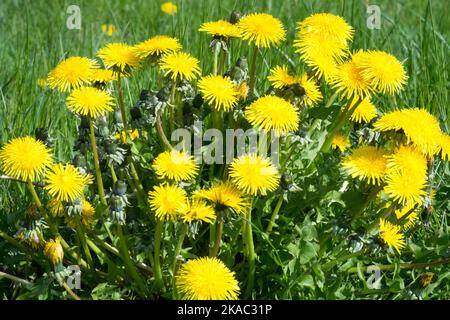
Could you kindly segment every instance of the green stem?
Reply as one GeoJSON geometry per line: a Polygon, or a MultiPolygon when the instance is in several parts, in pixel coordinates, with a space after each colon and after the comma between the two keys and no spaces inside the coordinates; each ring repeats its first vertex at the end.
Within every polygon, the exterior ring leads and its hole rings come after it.
{"type": "Polygon", "coordinates": [[[117,176],[115,172],[114,165],[111,163],[108,164],[108,165],[110,169],[111,174],[113,181],[113,183],[116,183],[118,180],[117,176]]]}
{"type": "Polygon", "coordinates": [[[186,223],[183,223],[175,250],[174,255],[174,260],[172,264],[172,277],[173,277],[172,281],[173,295],[174,299],[177,299],[176,280],[176,275],[179,264],[179,260],[178,257],[180,254],[186,234],[187,234],[188,226],[186,223]]]}
{"type": "Polygon", "coordinates": [[[137,192],[138,200],[141,205],[145,207],[147,202],[145,200],[146,197],[144,188],[140,180],[132,160],[130,160],[129,163],[130,169],[130,173],[134,182],[135,187],[137,192]]]}
{"type": "Polygon", "coordinates": [[[175,100],[176,90],[176,80],[174,80],[173,84],[172,84],[170,100],[170,119],[169,123],[170,127],[170,133],[171,135],[174,130],[175,126],[175,116],[176,108],[177,108],[175,100]]]}
{"type": "Polygon", "coordinates": [[[139,290],[140,295],[144,298],[147,291],[147,289],[143,280],[139,274],[131,258],[126,241],[126,238],[124,237],[121,225],[117,224],[117,231],[119,239],[121,251],[121,255],[124,262],[127,270],[130,274],[134,280],[139,290]]]}
{"type": "Polygon", "coordinates": [[[212,254],[216,238],[216,224],[214,223],[212,224],[210,224],[209,229],[209,256],[212,257],[212,254]]]}
{"type": "Polygon", "coordinates": [[[215,243],[210,256],[212,257],[216,257],[218,254],[220,248],[222,236],[223,232],[224,220],[221,214],[222,213],[218,213],[217,218],[218,224],[217,222],[216,235],[215,243]]]}
{"type": "Polygon", "coordinates": [[[160,251],[161,241],[163,233],[163,224],[164,222],[162,220],[158,219],[155,230],[154,245],[154,262],[153,269],[155,280],[156,287],[158,291],[163,290],[164,288],[164,284],[163,279],[160,262],[160,251]]]}
{"type": "Polygon", "coordinates": [[[158,134],[158,135],[162,142],[166,150],[171,150],[172,148],[172,147],[164,132],[164,131],[161,120],[161,111],[159,111],[156,116],[156,127],[158,134]]]}
{"type": "Polygon", "coordinates": [[[89,248],[87,244],[85,230],[84,232],[84,227],[80,221],[80,217],[76,217],[77,233],[80,239],[81,244],[85,253],[88,265],[89,268],[95,272],[95,266],[89,248]]]}
{"type": "Polygon", "coordinates": [[[251,295],[254,283],[255,272],[256,268],[255,263],[256,256],[255,251],[253,237],[251,217],[252,207],[251,205],[246,220],[244,220],[245,227],[244,232],[244,241],[246,246],[248,265],[249,265],[248,270],[248,274],[247,287],[244,295],[244,299],[249,299],[251,295]]]}
{"type": "Polygon", "coordinates": [[[128,140],[127,120],[127,116],[124,103],[123,95],[123,91],[121,78],[121,74],[119,71],[118,76],[117,82],[118,90],[118,99],[119,105],[121,112],[122,119],[123,129],[125,132],[126,136],[126,140],[128,140]]]}
{"type": "Polygon", "coordinates": [[[218,58],[220,51],[220,43],[218,42],[216,42],[215,47],[213,49],[213,75],[217,75],[218,71],[218,58]]]}
{"type": "Polygon", "coordinates": [[[328,152],[332,144],[334,137],[341,129],[348,120],[359,105],[363,99],[359,98],[355,104],[351,107],[342,111],[335,125],[333,126],[320,150],[321,153],[324,153],[328,152]]]}
{"type": "Polygon", "coordinates": [[[104,188],[101,173],[98,154],[96,141],[94,128],[92,119],[90,118],[89,117],[90,133],[90,140],[92,148],[93,156],[94,160],[94,164],[96,175],[97,184],[100,200],[103,205],[107,206],[107,202],[105,196],[104,188]]]}
{"type": "Polygon", "coordinates": [[[283,195],[280,195],[277,203],[273,212],[268,226],[267,225],[266,234],[270,234],[274,225],[276,219],[277,219],[279,211],[283,202],[283,195]]]}
{"type": "Polygon", "coordinates": [[[254,95],[254,91],[256,79],[256,63],[258,51],[258,47],[256,45],[253,47],[252,58],[251,56],[250,72],[249,87],[249,91],[250,97],[253,97],[254,95]]]}

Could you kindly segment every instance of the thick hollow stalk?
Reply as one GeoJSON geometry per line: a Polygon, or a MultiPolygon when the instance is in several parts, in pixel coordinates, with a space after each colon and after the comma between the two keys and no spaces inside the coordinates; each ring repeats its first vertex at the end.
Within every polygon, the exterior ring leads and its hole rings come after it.
{"type": "Polygon", "coordinates": [[[134,280],[139,290],[140,295],[144,298],[147,290],[147,289],[143,280],[139,274],[130,256],[127,245],[126,240],[123,234],[122,227],[119,225],[117,225],[117,231],[119,238],[120,245],[121,251],[121,255],[125,264],[125,266],[127,270],[130,274],[134,280]]]}
{"type": "Polygon", "coordinates": [[[211,253],[211,257],[216,257],[218,254],[220,248],[222,237],[223,232],[224,222],[222,215],[219,213],[217,217],[216,237],[215,241],[214,246],[211,253]]]}
{"type": "Polygon", "coordinates": [[[244,231],[244,240],[246,247],[246,251],[248,263],[248,274],[247,285],[246,290],[244,295],[244,299],[249,299],[251,295],[254,283],[255,272],[256,268],[255,264],[256,256],[254,245],[251,218],[252,207],[251,205],[248,213],[246,221],[245,219],[244,222],[245,226],[244,231]]]}
{"type": "Polygon", "coordinates": [[[103,205],[107,206],[107,202],[105,196],[104,188],[101,173],[98,153],[95,135],[94,127],[92,119],[90,117],[89,121],[90,129],[90,140],[92,148],[93,156],[94,160],[94,164],[96,175],[97,184],[100,200],[103,205]]]}
{"type": "Polygon", "coordinates": [[[163,290],[164,286],[160,262],[160,251],[161,241],[163,233],[163,224],[164,222],[162,220],[158,219],[155,230],[154,245],[154,262],[153,269],[155,281],[156,286],[157,290],[163,290]]]}
{"type": "Polygon", "coordinates": [[[128,139],[127,120],[127,116],[126,112],[125,107],[123,96],[123,90],[122,85],[121,74],[119,71],[118,76],[117,82],[118,90],[118,101],[121,112],[123,128],[125,132],[126,139],[128,139]]]}
{"type": "Polygon", "coordinates": [[[256,63],[258,51],[258,47],[256,45],[253,47],[252,58],[251,56],[250,72],[249,87],[249,91],[250,97],[253,97],[254,95],[254,91],[256,79],[256,63]]]}

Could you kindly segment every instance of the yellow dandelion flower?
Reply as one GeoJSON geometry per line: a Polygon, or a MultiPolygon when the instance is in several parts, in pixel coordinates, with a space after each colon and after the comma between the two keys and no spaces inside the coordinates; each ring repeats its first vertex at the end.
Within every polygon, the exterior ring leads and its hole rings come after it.
{"type": "Polygon", "coordinates": [[[351,154],[346,157],[342,162],[343,168],[354,178],[365,180],[370,184],[379,185],[383,180],[387,167],[387,160],[386,158],[387,152],[374,146],[362,146],[352,150],[351,154]]]}
{"type": "Polygon", "coordinates": [[[305,91],[306,100],[306,104],[310,106],[312,106],[322,101],[323,97],[319,87],[316,83],[313,78],[309,78],[306,74],[302,74],[304,75],[301,75],[296,78],[296,82],[302,86],[305,91]]]}
{"type": "Polygon", "coordinates": [[[336,134],[333,138],[332,145],[332,149],[338,149],[342,152],[343,152],[348,148],[350,147],[350,143],[348,138],[349,137],[342,134],[336,134]]]}
{"type": "Polygon", "coordinates": [[[67,107],[72,111],[79,114],[84,116],[88,116],[94,119],[96,118],[105,112],[113,110],[114,103],[113,98],[105,91],[92,87],[83,87],[74,90],[66,100],[67,107]]]}
{"type": "Polygon", "coordinates": [[[379,131],[402,130],[406,137],[408,143],[411,143],[417,147],[421,152],[430,157],[438,153],[440,148],[439,142],[440,143],[442,135],[438,120],[425,109],[415,108],[411,109],[405,109],[388,113],[382,116],[374,125],[374,129],[379,131]]]}
{"type": "Polygon", "coordinates": [[[48,74],[47,81],[48,86],[52,89],[56,89],[62,92],[66,92],[70,90],[78,88],[82,86],[90,84],[92,73],[94,69],[98,68],[98,64],[95,60],[82,57],[70,57],[60,63],[48,74]]]}
{"type": "Polygon", "coordinates": [[[115,72],[127,73],[129,69],[136,68],[140,66],[140,60],[135,51],[134,47],[124,43],[110,43],[103,47],[97,52],[97,56],[101,58],[108,69],[111,69],[115,72]]]}
{"type": "Polygon", "coordinates": [[[91,76],[91,80],[93,85],[104,85],[112,81],[118,80],[117,79],[117,75],[113,72],[111,70],[101,69],[95,69],[92,74],[91,76]]]}
{"type": "Polygon", "coordinates": [[[173,3],[169,1],[162,4],[160,8],[162,12],[167,13],[165,14],[171,15],[175,14],[177,11],[177,6],[173,3]]]}
{"type": "Polygon", "coordinates": [[[158,57],[164,54],[177,51],[181,49],[182,47],[178,40],[178,39],[164,35],[159,35],[154,37],[153,37],[142,42],[134,46],[137,55],[142,59],[152,57],[158,57]]]}
{"type": "Polygon", "coordinates": [[[369,51],[361,56],[362,71],[361,72],[364,78],[372,84],[377,91],[384,94],[385,93],[392,95],[402,90],[406,83],[408,78],[405,71],[402,63],[393,56],[383,51],[369,51]]]}
{"type": "Polygon", "coordinates": [[[164,56],[161,60],[159,65],[162,70],[165,71],[165,76],[169,76],[173,81],[186,79],[190,81],[196,77],[196,76],[201,74],[199,66],[199,61],[195,58],[189,54],[184,52],[174,52],[164,56]]]}
{"type": "Polygon", "coordinates": [[[260,194],[264,196],[269,192],[273,191],[278,187],[280,178],[279,177],[279,173],[277,169],[268,158],[266,158],[253,154],[241,156],[235,159],[230,166],[229,173],[232,183],[240,190],[249,195],[256,195],[260,194]]]}
{"type": "Polygon", "coordinates": [[[48,191],[51,196],[62,201],[72,201],[79,198],[82,198],[85,187],[92,182],[92,177],[87,174],[82,174],[79,169],[70,164],[63,165],[61,164],[54,164],[46,175],[45,180],[46,184],[44,188],[48,191]]]}
{"type": "Polygon", "coordinates": [[[259,98],[246,108],[244,114],[249,123],[258,128],[268,133],[272,130],[274,130],[281,134],[286,134],[298,130],[299,124],[299,116],[298,111],[292,104],[280,97],[267,95],[259,98]]]}
{"type": "Polygon", "coordinates": [[[295,42],[294,46],[297,47],[299,52],[307,55],[311,46],[322,46],[324,50],[329,50],[326,54],[328,55],[341,57],[345,55],[345,51],[348,45],[348,42],[352,40],[354,29],[346,22],[344,18],[328,13],[318,13],[310,16],[297,24],[297,39],[295,42]],[[322,45],[326,42],[326,46],[322,45]]]}
{"type": "Polygon", "coordinates": [[[36,82],[39,87],[43,89],[44,88],[47,86],[47,79],[37,79],[37,81],[36,82]]]}
{"type": "Polygon", "coordinates": [[[450,135],[443,133],[440,138],[439,141],[440,150],[441,158],[444,160],[450,161],[450,135]]]}
{"type": "Polygon", "coordinates": [[[57,240],[51,240],[47,242],[44,249],[44,253],[47,257],[52,263],[53,265],[57,265],[61,263],[62,263],[64,256],[64,252],[59,239],[55,239],[57,240]]]}
{"type": "Polygon", "coordinates": [[[363,77],[361,65],[358,64],[358,59],[351,59],[351,60],[342,64],[337,67],[337,71],[333,78],[329,81],[335,89],[336,87],[336,92],[341,93],[345,98],[351,99],[357,97],[365,97],[369,95],[373,90],[372,86],[370,81],[363,77]]]}
{"type": "Polygon", "coordinates": [[[198,87],[205,101],[215,109],[219,111],[222,110],[227,112],[233,109],[236,105],[238,101],[239,92],[237,86],[231,81],[229,77],[225,77],[218,75],[217,76],[211,75],[207,75],[209,76],[202,77],[198,83],[198,87]]]}
{"type": "Polygon", "coordinates": [[[230,209],[234,212],[238,214],[244,214],[248,211],[249,204],[248,200],[244,196],[242,192],[237,189],[228,181],[226,182],[221,182],[213,186],[208,189],[205,189],[194,192],[194,196],[207,200],[210,202],[215,204],[217,211],[221,211],[226,208],[230,209]]]}
{"type": "Polygon", "coordinates": [[[408,204],[422,204],[427,193],[425,190],[427,186],[426,178],[421,175],[416,175],[415,173],[400,171],[390,171],[386,178],[385,177],[386,185],[383,191],[387,194],[395,201],[403,205],[408,204]]]}
{"type": "Polygon", "coordinates": [[[102,26],[101,28],[103,33],[110,37],[111,37],[116,30],[114,26],[115,25],[109,24],[102,24],[102,26]]]}
{"type": "MultiPolygon", "coordinates": [[[[370,97],[365,97],[361,102],[356,108],[353,113],[350,117],[350,120],[357,123],[367,123],[369,122],[377,116],[377,110],[373,103],[372,102],[370,97]]],[[[348,108],[349,109],[351,109],[354,105],[358,99],[358,98],[355,97],[352,101],[348,108]]]]}
{"type": "Polygon", "coordinates": [[[348,48],[348,43],[352,40],[353,34],[353,29],[342,17],[327,13],[318,13],[310,16],[298,23],[296,40],[294,42],[295,51],[300,54],[302,60],[313,69],[317,77],[324,77],[327,82],[337,73],[337,65],[343,58],[347,56],[348,48]]]}
{"type": "Polygon", "coordinates": [[[191,223],[194,221],[203,221],[211,224],[216,220],[216,215],[214,209],[203,201],[199,199],[195,199],[190,201],[186,201],[178,210],[179,215],[184,222],[191,223]]]}
{"type": "MultiPolygon", "coordinates": [[[[127,134],[124,130],[119,133],[117,132],[115,135],[115,139],[117,140],[121,140],[124,145],[127,141],[127,134]]],[[[128,130],[128,138],[132,141],[133,141],[138,138],[139,138],[139,132],[137,129],[131,130],[132,129],[128,130]]]]}
{"type": "Polygon", "coordinates": [[[176,277],[176,286],[183,299],[190,300],[237,300],[240,292],[240,289],[234,273],[228,269],[222,261],[216,258],[203,257],[196,259],[190,260],[182,265],[176,277]]]}
{"type": "Polygon", "coordinates": [[[33,181],[43,175],[46,168],[52,164],[52,157],[49,149],[42,142],[31,137],[21,137],[10,140],[6,145],[4,145],[0,151],[0,160],[1,168],[5,174],[17,179],[28,180],[33,181]]]}
{"type": "Polygon", "coordinates": [[[241,30],[235,25],[227,21],[223,20],[218,20],[220,21],[208,22],[204,23],[200,26],[199,31],[207,33],[213,37],[229,38],[236,37],[240,37],[241,35],[241,30]]]}
{"type": "Polygon", "coordinates": [[[288,69],[286,65],[281,65],[283,66],[277,66],[273,68],[270,71],[270,75],[266,78],[270,81],[274,88],[279,89],[287,87],[292,85],[296,82],[296,78],[293,76],[289,74],[288,69]]]}
{"type": "Polygon", "coordinates": [[[415,205],[407,205],[400,208],[402,209],[395,210],[395,214],[398,220],[400,220],[403,218],[407,220],[404,222],[403,226],[405,229],[409,229],[414,226],[418,219],[419,209],[415,209],[415,205]],[[407,215],[406,219],[404,216],[407,215]]]}
{"type": "Polygon", "coordinates": [[[254,13],[244,17],[239,21],[238,26],[241,30],[243,40],[247,40],[251,43],[255,43],[258,48],[267,48],[279,44],[285,40],[286,32],[280,20],[267,13],[254,13]]]}
{"type": "Polygon", "coordinates": [[[195,159],[187,153],[180,151],[174,150],[166,151],[160,154],[154,159],[153,163],[153,167],[157,175],[161,179],[168,179],[172,180],[176,182],[194,179],[193,178],[197,175],[199,166],[195,163],[195,159]]]}
{"type": "Polygon", "coordinates": [[[410,146],[401,146],[395,152],[387,157],[388,161],[387,165],[389,172],[396,171],[404,172],[406,174],[412,174],[423,177],[423,179],[426,179],[427,169],[427,160],[422,154],[422,153],[415,148],[410,146]]]}
{"type": "Polygon", "coordinates": [[[399,253],[405,246],[405,241],[404,236],[399,226],[394,225],[388,221],[384,220],[385,219],[380,219],[380,225],[379,230],[381,239],[391,248],[395,249],[399,253]]]}
{"type": "Polygon", "coordinates": [[[155,216],[160,220],[175,220],[177,217],[179,208],[183,207],[187,199],[185,190],[177,186],[171,185],[160,185],[154,187],[154,190],[149,192],[149,201],[151,209],[155,212],[155,216]]]}

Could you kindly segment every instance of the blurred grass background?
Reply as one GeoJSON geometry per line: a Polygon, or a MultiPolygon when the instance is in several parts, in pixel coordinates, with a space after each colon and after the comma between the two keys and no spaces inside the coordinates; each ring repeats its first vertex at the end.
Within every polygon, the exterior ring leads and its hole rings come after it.
{"type": "MultiPolygon", "coordinates": [[[[204,74],[210,69],[210,59],[205,59],[209,54],[209,36],[196,30],[202,22],[219,19],[227,19],[233,10],[239,10],[244,13],[255,12],[268,12],[281,19],[288,31],[287,41],[281,47],[271,49],[263,53],[264,59],[260,59],[258,72],[260,85],[264,84],[269,68],[282,63],[287,64],[290,56],[298,71],[304,67],[292,47],[297,22],[314,12],[331,12],[343,16],[356,29],[352,48],[381,49],[390,52],[404,62],[409,76],[408,86],[396,100],[399,107],[424,107],[440,118],[443,127],[447,132],[450,125],[448,114],[448,42],[450,21],[445,13],[448,1],[397,1],[379,0],[375,2],[350,0],[330,1],[280,0],[181,0],[173,1],[178,7],[177,13],[173,16],[162,13],[159,6],[165,1],[85,0],[68,1],[58,0],[1,0],[0,5],[1,39],[0,52],[0,145],[12,137],[32,134],[36,127],[48,127],[55,140],[55,155],[62,160],[68,159],[75,136],[73,132],[76,126],[74,118],[65,107],[64,95],[41,89],[36,84],[37,79],[46,77],[47,73],[60,61],[66,57],[74,55],[93,57],[99,48],[109,42],[125,42],[133,44],[158,34],[166,34],[178,37],[186,50],[201,60],[204,74]],[[68,6],[76,4],[81,8],[82,30],[69,30],[66,25],[68,6]],[[381,30],[367,28],[367,5],[377,4],[382,12],[381,30]],[[110,37],[101,31],[102,24],[113,24],[117,31],[110,37]]],[[[149,70],[141,70],[127,84],[127,98],[130,105],[137,100],[140,90],[149,86],[149,70]]],[[[233,41],[233,59],[247,52],[248,47],[239,41],[233,41]]],[[[382,110],[395,108],[393,101],[380,99],[378,107],[382,110]]]]}

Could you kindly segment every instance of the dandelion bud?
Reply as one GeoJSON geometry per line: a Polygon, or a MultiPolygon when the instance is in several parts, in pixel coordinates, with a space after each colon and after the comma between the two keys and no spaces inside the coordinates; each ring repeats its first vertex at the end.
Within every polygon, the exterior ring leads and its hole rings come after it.
{"type": "Polygon", "coordinates": [[[150,94],[148,90],[145,89],[141,91],[140,96],[140,100],[147,100],[150,96],[150,94]]]}
{"type": "Polygon", "coordinates": [[[168,102],[169,98],[169,94],[167,90],[167,88],[163,87],[164,88],[160,89],[156,95],[157,99],[162,102],[168,102]]]}
{"type": "Polygon", "coordinates": [[[229,20],[229,22],[233,24],[237,24],[241,19],[242,17],[242,13],[240,11],[236,10],[234,10],[231,14],[229,20]]]}
{"type": "Polygon", "coordinates": [[[59,240],[60,239],[55,239],[57,240],[51,240],[47,242],[44,249],[44,253],[47,257],[52,263],[53,265],[57,265],[62,263],[64,255],[64,252],[59,240]]]}
{"type": "Polygon", "coordinates": [[[36,140],[38,140],[42,142],[46,145],[50,147],[51,147],[52,143],[52,140],[49,135],[48,129],[42,128],[36,128],[35,131],[35,136],[36,140]]]}
{"type": "Polygon", "coordinates": [[[126,194],[127,188],[126,182],[119,180],[114,184],[114,188],[113,190],[114,194],[118,196],[122,196],[126,194]]]}

